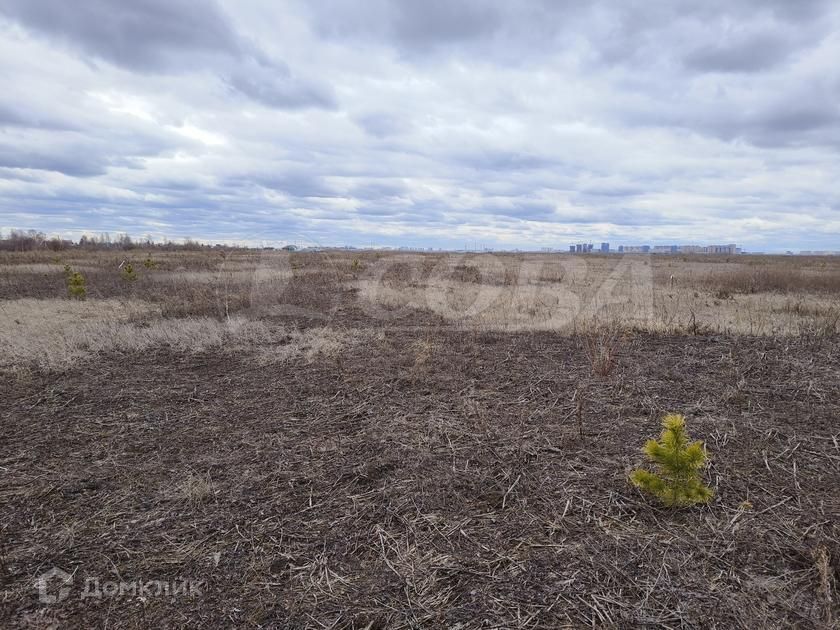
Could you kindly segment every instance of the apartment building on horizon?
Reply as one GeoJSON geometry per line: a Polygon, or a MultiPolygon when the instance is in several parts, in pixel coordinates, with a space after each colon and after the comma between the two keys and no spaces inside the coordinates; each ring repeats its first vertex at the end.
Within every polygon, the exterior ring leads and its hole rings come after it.
{"type": "Polygon", "coordinates": [[[619,245],[617,250],[610,249],[610,243],[602,242],[599,250],[595,250],[592,243],[585,243],[569,245],[569,253],[590,253],[594,251],[601,253],[607,253],[616,252],[620,254],[624,253],[661,254],[697,254],[730,255],[740,254],[742,250],[736,244],[714,245],[703,246],[699,245],[619,245]]]}

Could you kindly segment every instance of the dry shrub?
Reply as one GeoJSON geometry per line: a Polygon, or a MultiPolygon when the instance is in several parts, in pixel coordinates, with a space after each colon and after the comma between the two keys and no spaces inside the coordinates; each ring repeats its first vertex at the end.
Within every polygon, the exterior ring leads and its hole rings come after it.
{"type": "Polygon", "coordinates": [[[624,331],[618,320],[612,320],[604,323],[595,322],[586,329],[579,333],[580,338],[593,375],[601,377],[609,376],[617,364],[618,356],[624,341],[624,331]]]}
{"type": "Polygon", "coordinates": [[[421,339],[412,344],[412,351],[414,355],[414,365],[419,366],[426,365],[430,360],[434,354],[438,345],[428,339],[421,339]]]}
{"type": "Polygon", "coordinates": [[[184,500],[192,504],[200,504],[212,497],[215,491],[214,486],[209,474],[200,475],[190,471],[185,478],[175,488],[175,496],[184,500]]]}
{"type": "Polygon", "coordinates": [[[428,337],[420,339],[411,344],[410,351],[413,356],[413,364],[408,372],[414,377],[422,377],[426,375],[433,364],[433,359],[435,355],[439,350],[439,344],[428,337]]]}
{"type": "Polygon", "coordinates": [[[834,618],[833,613],[834,607],[832,594],[835,592],[835,580],[831,566],[830,555],[825,545],[820,545],[813,551],[813,555],[819,580],[818,594],[824,609],[824,620],[827,627],[833,627],[834,618]]]}

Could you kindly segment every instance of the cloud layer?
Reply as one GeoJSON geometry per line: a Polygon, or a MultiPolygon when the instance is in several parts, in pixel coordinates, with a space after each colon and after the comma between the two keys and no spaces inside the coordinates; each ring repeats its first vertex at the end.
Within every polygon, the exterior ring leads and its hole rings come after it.
{"type": "Polygon", "coordinates": [[[8,89],[0,95],[0,228],[36,228],[68,235],[102,231],[219,241],[260,241],[460,247],[466,243],[509,248],[561,247],[582,239],[629,243],[737,242],[750,249],[840,249],[840,39],[840,9],[831,0],[711,0],[705,3],[440,0],[423,2],[326,0],[189,2],[185,0],[137,0],[120,4],[103,0],[0,0],[0,72],[8,89]]]}

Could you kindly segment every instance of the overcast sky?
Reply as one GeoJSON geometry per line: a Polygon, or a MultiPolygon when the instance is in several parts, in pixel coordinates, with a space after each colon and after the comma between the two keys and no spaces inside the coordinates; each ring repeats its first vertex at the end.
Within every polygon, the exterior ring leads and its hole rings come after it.
{"type": "Polygon", "coordinates": [[[840,248],[840,2],[812,0],[595,1],[551,0],[300,0],[0,0],[0,228],[34,228],[69,236],[101,232],[208,240],[435,246],[560,247],[581,240],[658,244],[735,242],[753,250],[840,248]]]}

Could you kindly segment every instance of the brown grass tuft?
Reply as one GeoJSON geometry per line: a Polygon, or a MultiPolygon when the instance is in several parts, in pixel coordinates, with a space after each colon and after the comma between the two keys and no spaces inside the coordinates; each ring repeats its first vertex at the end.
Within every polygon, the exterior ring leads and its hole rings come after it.
{"type": "Polygon", "coordinates": [[[617,363],[619,353],[623,345],[625,333],[623,328],[617,320],[612,320],[604,323],[595,323],[586,330],[580,332],[579,336],[593,375],[601,377],[605,377],[611,374],[617,363]]]}

